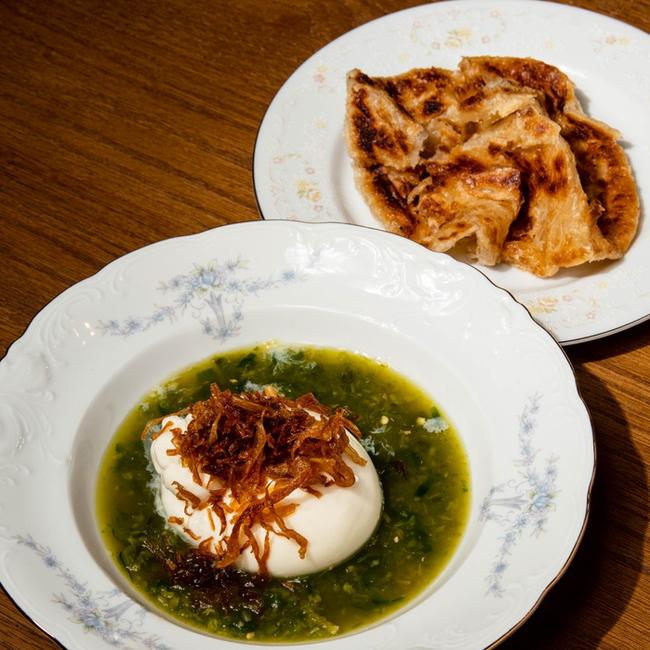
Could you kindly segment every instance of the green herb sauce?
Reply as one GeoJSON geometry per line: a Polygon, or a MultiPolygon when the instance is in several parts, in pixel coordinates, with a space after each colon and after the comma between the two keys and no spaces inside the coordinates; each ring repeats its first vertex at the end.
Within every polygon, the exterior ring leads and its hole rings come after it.
{"type": "Polygon", "coordinates": [[[130,413],[116,433],[106,453],[98,476],[97,513],[102,535],[118,567],[148,600],[185,624],[213,634],[259,642],[294,642],[328,637],[365,627],[408,603],[440,573],[458,545],[466,523],[470,503],[468,463],[460,440],[432,400],[412,383],[383,364],[349,352],[329,349],[284,347],[268,344],[216,356],[182,371],[145,397],[130,413]],[[148,459],[140,436],[147,421],[178,410],[191,402],[207,398],[211,382],[238,393],[272,384],[290,399],[311,391],[324,405],[346,407],[364,435],[362,440],[380,476],[384,495],[384,508],[379,528],[365,546],[350,559],[328,571],[289,580],[253,578],[232,568],[225,583],[211,589],[195,580],[197,586],[173,584],[150,545],[157,544],[168,553],[183,553],[189,546],[170,530],[155,510],[148,459]]]}

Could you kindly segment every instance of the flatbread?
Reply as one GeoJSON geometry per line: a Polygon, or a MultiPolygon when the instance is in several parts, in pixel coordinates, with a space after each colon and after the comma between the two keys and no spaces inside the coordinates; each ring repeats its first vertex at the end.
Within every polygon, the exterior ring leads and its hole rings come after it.
{"type": "Polygon", "coordinates": [[[461,243],[482,264],[508,263],[544,277],[554,275],[559,269],[597,260],[619,258],[630,247],[638,227],[639,201],[630,166],[613,129],[585,115],[570,79],[555,67],[536,60],[507,57],[472,57],[463,59],[455,72],[437,68],[415,69],[394,77],[370,77],[357,70],[349,72],[346,129],[348,148],[353,161],[357,186],[374,214],[392,231],[407,236],[434,250],[447,251],[461,243]]]}

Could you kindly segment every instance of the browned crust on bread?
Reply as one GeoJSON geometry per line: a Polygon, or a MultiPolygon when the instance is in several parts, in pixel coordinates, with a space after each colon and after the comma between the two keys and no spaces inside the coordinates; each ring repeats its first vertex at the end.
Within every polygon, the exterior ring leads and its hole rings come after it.
{"type": "Polygon", "coordinates": [[[575,87],[569,78],[556,67],[532,58],[498,57],[466,57],[460,62],[459,71],[468,79],[479,79],[487,84],[508,82],[517,86],[534,90],[549,116],[554,119],[566,110],[583,112],[575,95],[575,87]]]}
{"type": "Polygon", "coordinates": [[[597,260],[618,258],[629,248],[637,230],[640,208],[631,168],[612,128],[584,115],[571,80],[556,67],[534,59],[505,57],[472,57],[463,59],[457,71],[434,68],[415,69],[393,77],[370,77],[356,70],[349,73],[346,133],[358,187],[371,209],[389,230],[408,236],[435,250],[448,250],[465,237],[472,239],[477,260],[488,265],[504,261],[542,276],[554,275],[558,269],[597,260]]]}
{"type": "Polygon", "coordinates": [[[583,187],[593,211],[597,216],[597,225],[610,247],[607,257],[613,259],[620,257],[628,250],[636,234],[640,211],[639,199],[631,168],[622,147],[617,142],[617,132],[604,124],[580,114],[566,113],[563,117],[562,134],[569,144],[575,156],[583,187]]]}
{"type": "Polygon", "coordinates": [[[366,168],[381,165],[401,169],[414,165],[418,162],[420,149],[427,135],[425,129],[408,115],[398,103],[394,102],[383,86],[356,69],[348,74],[348,96],[346,122],[347,126],[346,131],[349,149],[356,163],[366,168]]]}

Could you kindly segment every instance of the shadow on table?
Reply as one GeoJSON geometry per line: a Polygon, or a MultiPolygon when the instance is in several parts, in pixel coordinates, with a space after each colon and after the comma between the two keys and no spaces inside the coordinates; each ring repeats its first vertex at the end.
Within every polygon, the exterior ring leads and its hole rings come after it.
{"type": "MultiPolygon", "coordinates": [[[[644,535],[648,522],[648,496],[644,465],[631,440],[627,423],[619,406],[605,385],[577,361],[576,373],[580,389],[591,414],[596,437],[597,465],[589,520],[582,543],[566,573],[550,591],[530,619],[499,647],[504,650],[554,648],[573,649],[598,647],[600,641],[623,613],[633,593],[641,572],[644,535]]],[[[646,327],[645,339],[650,338],[650,327],[646,327]]]]}

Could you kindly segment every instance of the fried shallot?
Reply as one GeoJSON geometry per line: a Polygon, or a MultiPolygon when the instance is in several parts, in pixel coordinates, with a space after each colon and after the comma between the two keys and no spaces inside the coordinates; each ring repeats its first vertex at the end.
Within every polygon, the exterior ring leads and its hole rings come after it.
{"type": "MultiPolygon", "coordinates": [[[[319,488],[335,485],[344,488],[355,484],[355,474],[344,458],[363,466],[366,461],[351,447],[348,432],[360,439],[361,433],[342,408],[331,410],[309,393],[291,401],[269,386],[264,391],[235,394],[212,383],[209,399],[191,404],[186,411],[193,416],[184,434],[179,428],[171,429],[174,448],[198,484],[202,485],[201,476],[207,474],[211,477],[208,486],[209,495],[204,502],[178,484],[177,496],[185,501],[186,510],[209,507],[217,516],[223,536],[214,544],[202,544],[199,550],[215,555],[215,565],[220,568],[232,565],[244,550],[251,548],[262,575],[266,575],[271,533],[296,541],[301,559],[305,557],[309,540],[287,526],[284,518],[296,510],[296,503],[280,503],[295,490],[300,489],[317,498],[321,496],[319,488]],[[259,544],[252,530],[259,525],[265,532],[263,543],[259,544]],[[228,517],[230,529],[225,525],[228,517]]],[[[156,422],[148,424],[143,435],[151,435],[156,422]]]]}

